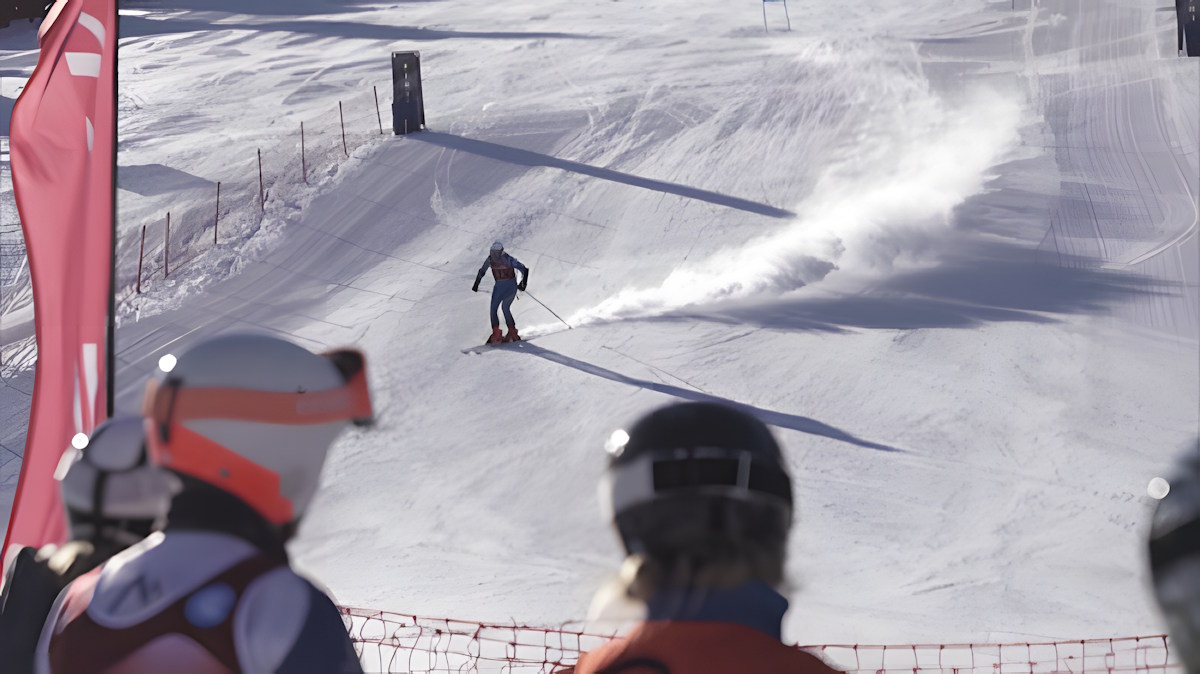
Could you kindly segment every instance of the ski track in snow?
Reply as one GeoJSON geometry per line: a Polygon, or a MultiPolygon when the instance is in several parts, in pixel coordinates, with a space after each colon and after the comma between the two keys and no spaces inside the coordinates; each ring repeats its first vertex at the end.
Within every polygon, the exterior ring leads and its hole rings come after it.
{"type": "MultiPolygon", "coordinates": [[[[794,585],[784,637],[805,643],[936,642],[1133,635],[1163,630],[1146,590],[1141,545],[1152,504],[1144,489],[1198,430],[1197,287],[1198,61],[1173,59],[1166,14],[1115,0],[998,3],[928,0],[841,7],[813,0],[792,1],[793,31],[764,33],[758,6],[719,2],[405,3],[398,5],[308,0],[292,9],[253,14],[224,0],[123,2],[121,77],[118,408],[133,410],[158,357],[225,330],[252,328],[289,336],[311,349],[358,343],[367,355],[379,426],[348,432],[331,453],[318,499],[293,548],[296,560],[346,604],[469,619],[555,624],[583,617],[591,594],[616,570],[620,555],[595,499],[604,437],[651,407],[676,399],[720,399],[746,407],[776,427],[794,472],[799,513],[788,570],[794,585]],[[337,99],[362,113],[371,85],[388,83],[388,50],[421,49],[429,132],[368,142],[305,186],[290,163],[259,218],[257,186],[236,187],[260,145],[285,156],[301,119],[325,153],[337,99]],[[459,352],[485,338],[487,292],[469,293],[474,273],[494,238],[532,268],[530,290],[576,329],[569,329],[527,296],[513,306],[529,345],[474,357],[459,352]],[[207,213],[217,180],[233,202],[217,250],[186,217],[179,253],[188,263],[131,298],[140,230],[166,213],[207,213]]],[[[3,316],[4,380],[0,384],[0,510],[11,508],[33,379],[28,301],[3,316]]],[[[0,32],[5,63],[29,70],[28,29],[0,32]]]]}

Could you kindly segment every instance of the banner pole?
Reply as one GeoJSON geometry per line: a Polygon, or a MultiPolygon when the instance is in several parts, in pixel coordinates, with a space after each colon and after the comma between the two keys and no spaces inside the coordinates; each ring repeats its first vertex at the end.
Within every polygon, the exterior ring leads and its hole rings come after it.
{"type": "Polygon", "coordinates": [[[114,0],[113,10],[115,31],[111,37],[113,41],[112,116],[112,162],[110,191],[112,200],[111,209],[111,241],[112,251],[109,284],[109,303],[107,321],[107,346],[105,371],[106,375],[106,417],[111,418],[114,412],[115,378],[115,305],[116,283],[116,249],[118,216],[117,209],[117,179],[118,163],[117,159],[118,137],[118,72],[120,17],[114,0]]]}

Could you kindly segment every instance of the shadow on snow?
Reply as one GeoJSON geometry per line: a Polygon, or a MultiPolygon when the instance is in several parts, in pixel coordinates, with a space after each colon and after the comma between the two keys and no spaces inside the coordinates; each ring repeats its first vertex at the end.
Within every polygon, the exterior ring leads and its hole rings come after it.
{"type": "Polygon", "coordinates": [[[905,450],[862,439],[837,428],[808,417],[763,409],[728,399],[698,391],[631,377],[536,345],[525,341],[519,349],[513,349],[604,379],[669,395],[689,401],[715,402],[735,407],[755,416],[766,424],[828,438],[866,448],[887,452],[901,452],[905,450]]]}
{"type": "MultiPolygon", "coordinates": [[[[488,31],[460,31],[345,21],[307,20],[244,21],[225,23],[192,19],[165,18],[157,19],[132,15],[122,15],[120,19],[120,34],[122,38],[139,37],[168,34],[243,30],[256,32],[287,32],[327,38],[384,40],[389,41],[426,41],[452,39],[506,39],[517,40],[540,39],[593,39],[587,35],[557,32],[488,31]]],[[[214,19],[226,18],[215,14],[214,19]]]]}
{"type": "Polygon", "coordinates": [[[426,131],[410,137],[430,144],[523,166],[553,168],[589,176],[627,185],[702,201],[730,208],[776,218],[791,218],[795,214],[787,210],[741,198],[679,184],[641,177],[622,172],[558,158],[536,152],[499,144],[436,131],[426,131]]]}

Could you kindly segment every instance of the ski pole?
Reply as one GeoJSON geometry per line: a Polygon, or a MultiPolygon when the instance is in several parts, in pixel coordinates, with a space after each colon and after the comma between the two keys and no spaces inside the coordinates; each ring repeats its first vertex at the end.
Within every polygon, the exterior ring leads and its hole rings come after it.
{"type": "Polygon", "coordinates": [[[545,308],[560,321],[567,325],[568,329],[573,329],[573,327],[547,306],[526,290],[525,292],[530,298],[536,300],[534,301],[545,308]]]}

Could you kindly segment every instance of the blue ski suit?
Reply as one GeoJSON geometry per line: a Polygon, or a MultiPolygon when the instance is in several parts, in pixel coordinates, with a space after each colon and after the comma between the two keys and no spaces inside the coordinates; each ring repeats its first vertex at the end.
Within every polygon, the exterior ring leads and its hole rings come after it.
{"type": "Polygon", "coordinates": [[[511,305],[515,298],[518,288],[523,290],[527,282],[529,271],[526,266],[506,252],[500,251],[487,256],[478,271],[473,289],[477,290],[479,282],[490,267],[495,281],[492,293],[489,312],[492,328],[500,327],[498,309],[502,309],[507,326],[516,326],[511,311],[511,305]],[[516,279],[516,270],[520,270],[523,276],[519,285],[516,279]]]}

